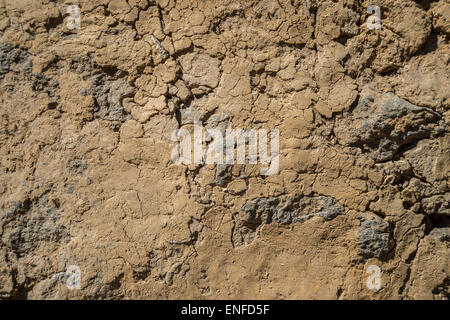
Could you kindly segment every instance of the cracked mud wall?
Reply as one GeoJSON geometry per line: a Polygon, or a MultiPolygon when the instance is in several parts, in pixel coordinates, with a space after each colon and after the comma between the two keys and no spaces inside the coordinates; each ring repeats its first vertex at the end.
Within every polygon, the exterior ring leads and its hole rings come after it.
{"type": "Polygon", "coordinates": [[[450,149],[449,120],[450,1],[339,0],[333,1],[110,0],[51,1],[47,0],[0,0],[0,299],[24,299],[218,299],[448,299],[450,279],[450,208],[449,177],[450,149]],[[278,129],[280,133],[279,174],[261,177],[259,165],[172,164],[172,131],[182,128],[191,130],[195,122],[207,128],[278,129]],[[381,29],[369,30],[366,26],[369,5],[381,7],[381,29]],[[78,5],[81,9],[81,28],[69,30],[67,5],[78,5]],[[368,266],[381,268],[381,288],[376,291],[367,288],[368,266]],[[81,269],[79,289],[67,287],[65,271],[73,264],[81,269]]]}

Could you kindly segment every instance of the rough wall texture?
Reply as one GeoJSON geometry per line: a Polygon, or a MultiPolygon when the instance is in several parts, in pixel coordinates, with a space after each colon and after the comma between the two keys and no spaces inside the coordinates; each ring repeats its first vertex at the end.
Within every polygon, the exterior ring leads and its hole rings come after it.
{"type": "Polygon", "coordinates": [[[450,280],[450,194],[449,190],[450,146],[449,124],[450,72],[450,1],[332,0],[226,0],[79,0],[0,0],[0,298],[56,299],[102,299],[117,298],[162,299],[270,298],[275,299],[448,299],[450,280]],[[181,128],[191,129],[195,120],[210,128],[278,129],[280,133],[280,165],[278,174],[261,177],[258,164],[225,165],[205,164],[177,165],[171,161],[172,131],[181,128]],[[368,29],[366,23],[370,4],[381,7],[381,29],[368,29]],[[71,4],[81,7],[81,28],[69,29],[66,7],[71,4]],[[381,268],[381,286],[377,291],[367,287],[369,265],[381,268]],[[80,282],[76,289],[67,285],[68,266],[79,266],[80,282]]]}

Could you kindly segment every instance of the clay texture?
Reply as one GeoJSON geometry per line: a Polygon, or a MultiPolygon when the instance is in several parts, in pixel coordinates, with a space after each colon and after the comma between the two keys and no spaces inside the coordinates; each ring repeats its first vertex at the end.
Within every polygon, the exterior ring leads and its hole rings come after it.
{"type": "Polygon", "coordinates": [[[226,0],[73,0],[0,0],[0,299],[449,299],[450,275],[450,138],[449,131],[450,67],[450,1],[338,0],[226,0]],[[266,176],[260,174],[260,164],[175,164],[171,161],[172,133],[179,128],[191,130],[195,123],[224,132],[228,128],[280,130],[279,173],[266,176]],[[377,4],[381,9],[381,29],[369,29],[367,7],[377,4]],[[367,268],[374,265],[380,268],[380,289],[369,288],[367,268]],[[69,28],[72,17],[66,10],[70,4],[80,7],[81,28],[69,28]],[[79,284],[67,269],[79,269],[79,284]]]}

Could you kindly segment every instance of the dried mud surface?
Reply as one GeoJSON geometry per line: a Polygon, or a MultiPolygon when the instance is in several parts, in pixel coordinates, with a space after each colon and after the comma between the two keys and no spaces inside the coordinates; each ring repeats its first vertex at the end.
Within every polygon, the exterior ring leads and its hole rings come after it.
{"type": "Polygon", "coordinates": [[[368,1],[206,0],[82,0],[78,1],[24,0],[0,0],[0,298],[9,299],[364,299],[449,299],[450,207],[449,177],[450,149],[449,120],[450,1],[378,0],[382,11],[381,30],[369,30],[366,26],[368,1]],[[278,175],[260,176],[258,165],[176,165],[171,162],[171,133],[178,128],[190,128],[195,120],[207,127],[280,130],[280,169],[278,175]],[[82,28],[68,30],[66,8],[70,4],[81,6],[82,28]],[[69,265],[79,266],[81,273],[80,289],[70,290],[65,283],[64,273],[69,265]],[[370,264],[381,268],[381,289],[369,290],[366,284],[370,264]]]}

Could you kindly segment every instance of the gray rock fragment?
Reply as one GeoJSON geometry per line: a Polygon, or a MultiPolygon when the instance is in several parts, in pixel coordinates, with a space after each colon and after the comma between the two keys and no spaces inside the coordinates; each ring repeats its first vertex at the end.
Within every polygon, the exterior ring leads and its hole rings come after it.
{"type": "Polygon", "coordinates": [[[287,225],[293,223],[301,223],[315,216],[319,216],[326,220],[330,220],[339,215],[346,215],[344,207],[338,204],[336,199],[323,196],[310,196],[296,197],[284,195],[277,197],[263,197],[254,199],[245,203],[241,209],[242,213],[235,218],[236,224],[233,231],[232,240],[234,246],[240,246],[252,242],[256,236],[258,228],[264,224],[277,223],[281,225],[287,225]]]}
{"type": "Polygon", "coordinates": [[[87,164],[83,161],[79,159],[72,159],[68,164],[68,168],[72,171],[78,174],[82,174],[87,168],[87,164]]]}
{"type": "Polygon", "coordinates": [[[40,246],[44,246],[64,240],[68,239],[69,234],[66,228],[58,222],[60,214],[48,206],[48,200],[45,195],[39,202],[33,203],[28,199],[20,202],[15,202],[11,203],[11,207],[7,212],[4,218],[0,220],[0,242],[4,243],[7,248],[19,257],[24,256],[35,250],[40,246]]]}
{"type": "MultiPolygon", "coordinates": [[[[12,65],[15,64],[25,62],[29,62],[28,56],[26,52],[22,50],[15,49],[11,44],[7,43],[2,43],[0,46],[0,80],[2,80],[6,74],[12,71],[12,65]]],[[[27,65],[27,69],[31,70],[31,65],[27,65]]]]}
{"type": "Polygon", "coordinates": [[[358,241],[358,247],[360,255],[365,258],[371,258],[373,257],[382,259],[386,256],[389,251],[390,233],[390,228],[389,223],[378,217],[373,217],[372,220],[363,221],[359,230],[358,241]]]}
{"type": "Polygon", "coordinates": [[[315,216],[320,216],[326,220],[330,220],[334,218],[338,215],[345,214],[345,210],[343,206],[339,205],[335,199],[323,196],[309,197],[300,197],[283,196],[279,197],[258,198],[248,202],[240,209],[248,214],[247,221],[263,223],[271,223],[272,221],[281,224],[289,224],[299,222],[303,222],[315,216]]]}
{"type": "Polygon", "coordinates": [[[124,98],[132,95],[135,91],[135,89],[129,85],[125,79],[111,80],[103,80],[101,76],[96,76],[93,81],[93,94],[96,99],[99,108],[94,115],[104,120],[123,122],[131,118],[130,115],[125,112],[122,102],[124,98]]]}
{"type": "Polygon", "coordinates": [[[370,154],[375,161],[380,162],[390,160],[400,151],[401,147],[442,132],[445,128],[445,124],[438,113],[428,108],[416,106],[402,99],[391,93],[387,93],[378,101],[372,104],[370,99],[362,99],[352,112],[350,116],[339,121],[334,129],[337,138],[340,144],[353,147],[357,147],[370,154]]]}
{"type": "Polygon", "coordinates": [[[162,59],[167,59],[165,58],[169,57],[169,53],[167,51],[162,45],[158,39],[153,35],[151,35],[151,37],[157,50],[160,55],[162,59]]]}
{"type": "Polygon", "coordinates": [[[215,184],[222,187],[225,187],[231,179],[232,178],[231,171],[231,165],[219,164],[218,164],[216,169],[216,173],[214,181],[215,184]]]}

